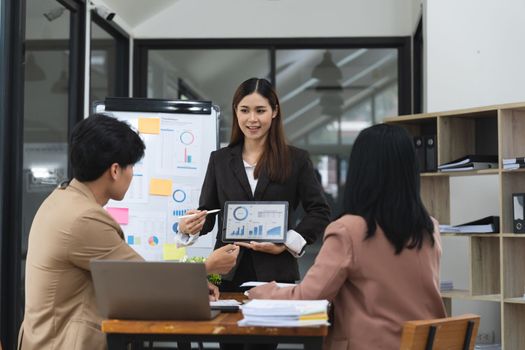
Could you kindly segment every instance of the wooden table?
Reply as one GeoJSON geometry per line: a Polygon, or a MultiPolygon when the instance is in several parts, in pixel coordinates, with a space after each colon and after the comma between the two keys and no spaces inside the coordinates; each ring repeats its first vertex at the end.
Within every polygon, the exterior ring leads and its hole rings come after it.
{"type": "MultiPolygon", "coordinates": [[[[287,343],[304,344],[305,349],[322,349],[323,338],[328,334],[328,326],[319,327],[240,327],[236,324],[242,317],[241,312],[235,313],[222,313],[212,320],[206,321],[142,321],[120,320],[106,320],[102,322],[102,331],[107,334],[108,350],[120,350],[129,349],[128,345],[132,345],[131,349],[142,349],[142,344],[147,341],[208,342],[233,343],[287,343]]],[[[220,296],[224,299],[241,299],[240,295],[226,294],[220,296]]]]}

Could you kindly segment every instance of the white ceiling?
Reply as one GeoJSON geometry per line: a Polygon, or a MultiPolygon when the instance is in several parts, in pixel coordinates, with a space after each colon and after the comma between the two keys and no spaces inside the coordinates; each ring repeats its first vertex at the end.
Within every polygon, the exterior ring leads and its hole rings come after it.
{"type": "Polygon", "coordinates": [[[101,4],[106,5],[109,9],[117,14],[117,16],[132,28],[135,27],[151,17],[175,4],[179,0],[91,0],[96,5],[101,4]]]}

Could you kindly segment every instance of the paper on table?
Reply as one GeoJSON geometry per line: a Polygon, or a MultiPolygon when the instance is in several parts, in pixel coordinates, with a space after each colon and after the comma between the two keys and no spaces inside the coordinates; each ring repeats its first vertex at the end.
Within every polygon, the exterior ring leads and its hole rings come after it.
{"type": "Polygon", "coordinates": [[[238,301],[233,299],[224,299],[226,300],[210,301],[210,306],[236,306],[242,304],[238,301]]]}
{"type": "MultiPolygon", "coordinates": [[[[255,287],[269,283],[267,282],[249,281],[240,285],[240,287],[255,287]]],[[[278,287],[282,288],[285,287],[295,286],[297,284],[287,283],[276,283],[278,287]]]]}
{"type": "Polygon", "coordinates": [[[276,300],[254,299],[241,306],[242,311],[244,316],[269,316],[273,317],[286,316],[300,316],[312,314],[325,313],[327,312],[328,304],[328,300],[276,300]]]}
{"type": "Polygon", "coordinates": [[[139,118],[138,123],[138,128],[140,133],[147,134],[160,134],[160,118],[139,118]]]}
{"type": "Polygon", "coordinates": [[[311,327],[326,326],[330,326],[330,323],[326,320],[267,320],[255,319],[257,320],[245,319],[238,321],[238,326],[249,326],[272,327],[311,327]]]}

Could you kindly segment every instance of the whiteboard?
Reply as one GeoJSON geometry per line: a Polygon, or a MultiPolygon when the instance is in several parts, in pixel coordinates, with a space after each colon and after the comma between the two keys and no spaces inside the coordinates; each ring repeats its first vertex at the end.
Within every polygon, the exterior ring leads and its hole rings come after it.
{"type": "MultiPolygon", "coordinates": [[[[95,112],[109,115],[126,122],[138,133],[146,145],[145,156],[134,167],[134,175],[127,193],[122,201],[110,200],[105,207],[121,226],[127,243],[148,261],[159,261],[170,259],[173,254],[179,216],[184,215],[188,209],[198,208],[200,192],[207,168],[210,153],[218,148],[218,131],[219,109],[210,102],[120,98],[109,98],[103,103],[96,103],[95,112]]],[[[215,244],[215,234],[209,234],[202,237],[192,246],[186,249],[187,256],[207,256],[215,244]]]]}

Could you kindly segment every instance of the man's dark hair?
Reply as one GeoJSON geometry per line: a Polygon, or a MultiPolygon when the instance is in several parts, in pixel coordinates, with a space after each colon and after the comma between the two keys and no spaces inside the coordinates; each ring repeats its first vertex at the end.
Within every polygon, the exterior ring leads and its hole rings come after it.
{"type": "Polygon", "coordinates": [[[97,180],[113,163],[117,163],[122,167],[133,165],[141,159],[144,155],[145,145],[137,133],[131,129],[128,124],[115,118],[101,114],[93,114],[78,123],[74,128],[71,135],[69,154],[74,178],[82,182],[97,180]]]}
{"type": "Polygon", "coordinates": [[[379,124],[363,130],[356,139],[350,157],[344,196],[344,213],[361,216],[366,220],[368,228],[366,240],[375,235],[376,225],[380,226],[398,254],[405,248],[421,248],[426,236],[434,243],[433,234],[434,230],[433,223],[420,198],[420,185],[418,164],[415,157],[415,151],[412,139],[406,130],[399,126],[384,124],[379,124]]]}

